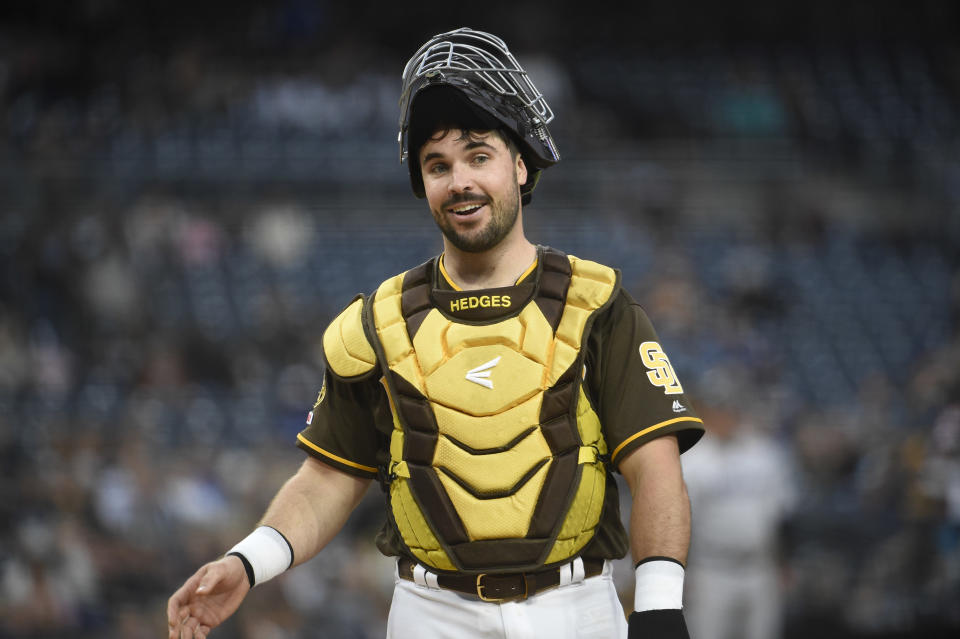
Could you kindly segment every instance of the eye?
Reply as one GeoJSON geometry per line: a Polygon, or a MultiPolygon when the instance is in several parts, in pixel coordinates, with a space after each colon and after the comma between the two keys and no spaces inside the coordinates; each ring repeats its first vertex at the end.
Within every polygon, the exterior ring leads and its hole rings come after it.
{"type": "Polygon", "coordinates": [[[431,164],[428,168],[428,173],[434,175],[440,175],[444,173],[447,169],[446,164],[438,162],[431,164]]]}
{"type": "Polygon", "coordinates": [[[488,155],[484,154],[479,154],[474,156],[473,160],[474,164],[484,164],[490,159],[488,155]]]}

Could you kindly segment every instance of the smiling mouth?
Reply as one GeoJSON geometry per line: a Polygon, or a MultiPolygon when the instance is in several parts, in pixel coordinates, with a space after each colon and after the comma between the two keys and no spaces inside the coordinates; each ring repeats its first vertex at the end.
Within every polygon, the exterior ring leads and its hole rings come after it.
{"type": "Polygon", "coordinates": [[[466,216],[472,214],[486,204],[483,202],[470,202],[447,208],[447,212],[459,216],[466,216]]]}

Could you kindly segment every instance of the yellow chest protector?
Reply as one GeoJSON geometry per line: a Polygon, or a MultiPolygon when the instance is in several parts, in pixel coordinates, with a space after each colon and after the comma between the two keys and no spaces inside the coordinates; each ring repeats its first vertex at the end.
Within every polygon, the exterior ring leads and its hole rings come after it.
{"type": "Polygon", "coordinates": [[[487,572],[528,570],[573,558],[593,536],[604,503],[605,469],[600,457],[607,452],[598,419],[582,389],[583,367],[582,342],[596,312],[608,303],[618,285],[618,273],[607,267],[548,250],[541,253],[541,275],[532,296],[506,316],[483,322],[466,322],[442,311],[432,296],[433,261],[388,280],[380,286],[363,313],[388,393],[394,418],[388,471],[390,514],[407,548],[419,561],[437,571],[487,572]]]}

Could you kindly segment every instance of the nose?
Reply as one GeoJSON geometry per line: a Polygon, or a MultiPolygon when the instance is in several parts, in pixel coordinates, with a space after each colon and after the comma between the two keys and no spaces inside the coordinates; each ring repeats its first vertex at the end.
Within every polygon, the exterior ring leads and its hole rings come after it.
{"type": "Polygon", "coordinates": [[[473,187],[472,177],[469,168],[462,163],[458,162],[451,167],[448,188],[451,193],[462,193],[472,191],[473,187]]]}

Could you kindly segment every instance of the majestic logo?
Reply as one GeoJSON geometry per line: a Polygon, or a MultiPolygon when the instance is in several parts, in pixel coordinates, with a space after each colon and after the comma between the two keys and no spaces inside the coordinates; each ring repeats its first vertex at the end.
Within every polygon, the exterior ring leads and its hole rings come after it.
{"type": "Polygon", "coordinates": [[[673,412],[677,413],[686,412],[687,408],[681,404],[679,400],[674,400],[672,406],[673,412]]]}
{"type": "Polygon", "coordinates": [[[481,365],[469,370],[466,374],[465,379],[483,386],[493,390],[493,384],[490,380],[491,373],[490,369],[494,368],[499,362],[502,356],[497,357],[481,365]]]}
{"type": "Polygon", "coordinates": [[[647,377],[654,386],[662,387],[666,395],[681,394],[683,390],[670,362],[658,342],[648,341],[640,344],[639,351],[643,363],[649,370],[647,377]]]}

